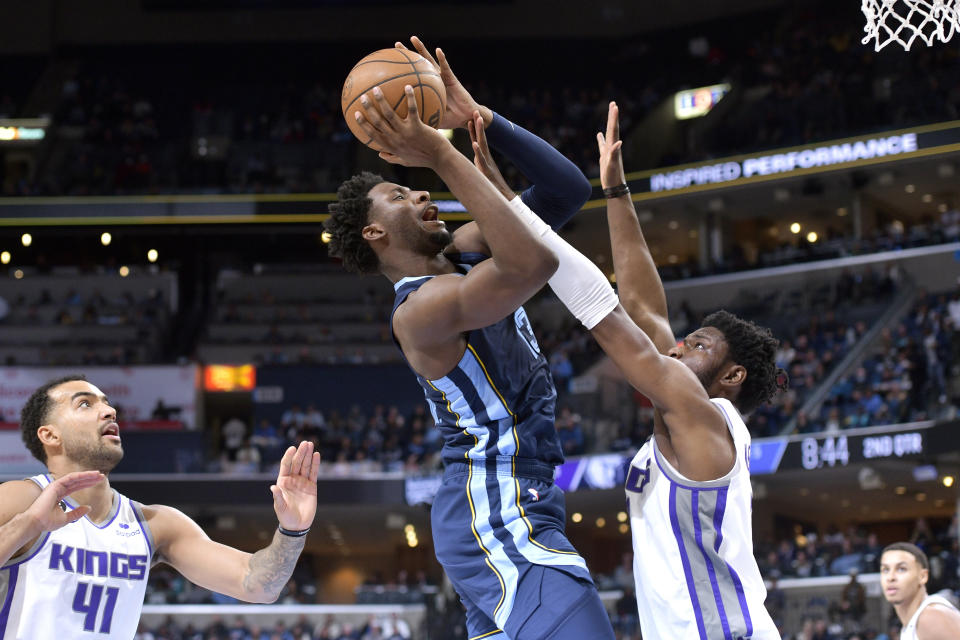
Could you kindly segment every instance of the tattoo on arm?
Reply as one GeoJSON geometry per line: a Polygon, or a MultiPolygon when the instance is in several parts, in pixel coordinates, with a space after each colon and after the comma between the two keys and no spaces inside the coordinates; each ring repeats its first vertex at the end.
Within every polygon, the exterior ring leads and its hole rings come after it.
{"type": "Polygon", "coordinates": [[[243,584],[245,590],[250,593],[261,593],[270,595],[274,599],[278,596],[292,574],[298,559],[304,547],[306,537],[292,537],[283,535],[276,531],[272,543],[251,556],[247,573],[244,577],[243,584]]]}

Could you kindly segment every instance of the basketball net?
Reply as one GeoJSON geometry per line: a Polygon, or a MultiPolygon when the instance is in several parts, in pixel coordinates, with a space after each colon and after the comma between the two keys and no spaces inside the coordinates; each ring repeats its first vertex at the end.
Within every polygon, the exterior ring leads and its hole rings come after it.
{"type": "Polygon", "coordinates": [[[916,39],[920,39],[930,46],[937,40],[947,43],[960,29],[960,0],[862,0],[862,10],[866,18],[865,35],[861,42],[866,45],[873,39],[876,52],[891,42],[897,42],[908,51],[916,39]]]}

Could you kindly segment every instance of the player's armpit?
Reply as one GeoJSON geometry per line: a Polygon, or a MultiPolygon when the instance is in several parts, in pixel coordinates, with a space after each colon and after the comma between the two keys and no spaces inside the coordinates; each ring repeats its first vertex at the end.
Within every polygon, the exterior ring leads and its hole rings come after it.
{"type": "Polygon", "coordinates": [[[960,613],[954,610],[939,606],[932,605],[924,609],[919,618],[916,629],[917,637],[921,640],[957,640],[960,636],[960,613]]]}
{"type": "Polygon", "coordinates": [[[691,369],[678,360],[660,353],[652,341],[629,317],[624,309],[620,305],[593,329],[592,333],[604,350],[619,367],[630,384],[648,398],[660,412],[669,432],[679,471],[691,480],[706,481],[717,479],[727,474],[735,461],[735,452],[725,420],[720,410],[710,402],[709,396],[700,381],[691,369]]]}
{"type": "Polygon", "coordinates": [[[555,268],[555,263],[544,268],[541,274],[528,275],[522,278],[502,273],[494,258],[477,264],[464,276],[449,274],[435,277],[409,296],[394,315],[394,331],[404,346],[410,345],[421,348],[448,341],[467,331],[489,326],[512,314],[546,283],[555,268]]]}
{"type": "Polygon", "coordinates": [[[40,488],[33,482],[26,480],[17,480],[0,484],[0,567],[11,558],[15,557],[27,549],[36,540],[37,536],[33,531],[36,527],[35,523],[24,521],[25,516],[15,521],[20,516],[30,507],[40,494],[40,488]]]}
{"type": "Polygon", "coordinates": [[[480,230],[479,226],[475,220],[463,225],[454,232],[453,237],[453,243],[445,249],[444,254],[455,254],[477,253],[490,256],[490,250],[480,230]]]}
{"type": "Polygon", "coordinates": [[[15,480],[0,484],[0,525],[5,524],[15,516],[29,508],[40,494],[41,490],[34,482],[27,480],[15,480]]]}

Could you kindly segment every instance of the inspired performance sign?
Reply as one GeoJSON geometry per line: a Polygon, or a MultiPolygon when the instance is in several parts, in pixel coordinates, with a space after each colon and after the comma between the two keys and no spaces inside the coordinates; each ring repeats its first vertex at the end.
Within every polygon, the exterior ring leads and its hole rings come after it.
{"type": "Polygon", "coordinates": [[[693,185],[716,184],[749,177],[788,173],[801,169],[816,168],[914,152],[918,150],[916,133],[908,133],[881,138],[873,138],[854,142],[806,148],[797,151],[750,157],[738,162],[726,162],[655,174],[650,179],[650,192],[680,189],[693,185]]]}
{"type": "Polygon", "coordinates": [[[854,138],[723,159],[706,163],[634,173],[627,176],[631,191],[642,199],[656,198],[694,190],[700,191],[746,184],[754,181],[774,179],[899,160],[916,155],[924,155],[960,150],[960,120],[930,126],[854,138]]]}

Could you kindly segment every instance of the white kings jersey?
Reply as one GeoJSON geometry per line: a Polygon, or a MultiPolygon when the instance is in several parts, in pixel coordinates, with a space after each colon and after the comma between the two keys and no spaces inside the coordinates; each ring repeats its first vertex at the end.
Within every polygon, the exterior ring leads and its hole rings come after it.
{"type": "Polygon", "coordinates": [[[749,473],[750,435],[738,411],[727,399],[711,399],[724,415],[736,448],[736,462],[728,474],[714,481],[698,482],[688,480],[665,460],[652,436],[631,461],[626,483],[634,550],[634,572],[640,624],[644,637],[677,640],[702,640],[779,639],[780,635],[764,606],[766,589],[753,555],[752,532],[752,490],[749,473]]]}
{"type": "Polygon", "coordinates": [[[930,605],[941,606],[956,610],[956,608],[950,601],[943,597],[938,595],[928,595],[922,602],[909,621],[902,629],[899,636],[900,640],[922,640],[917,634],[916,628],[921,612],[930,605]]]}
{"type": "MultiPolygon", "coordinates": [[[[25,552],[9,560],[0,570],[0,640],[28,640],[119,639],[130,640],[136,633],[144,598],[148,575],[155,547],[139,505],[115,491],[110,516],[98,525],[84,516],[75,522],[43,535],[25,552]]],[[[29,478],[42,488],[52,482],[47,474],[29,478]]],[[[67,509],[75,509],[78,505],[69,498],[64,500],[67,509]]]]}

